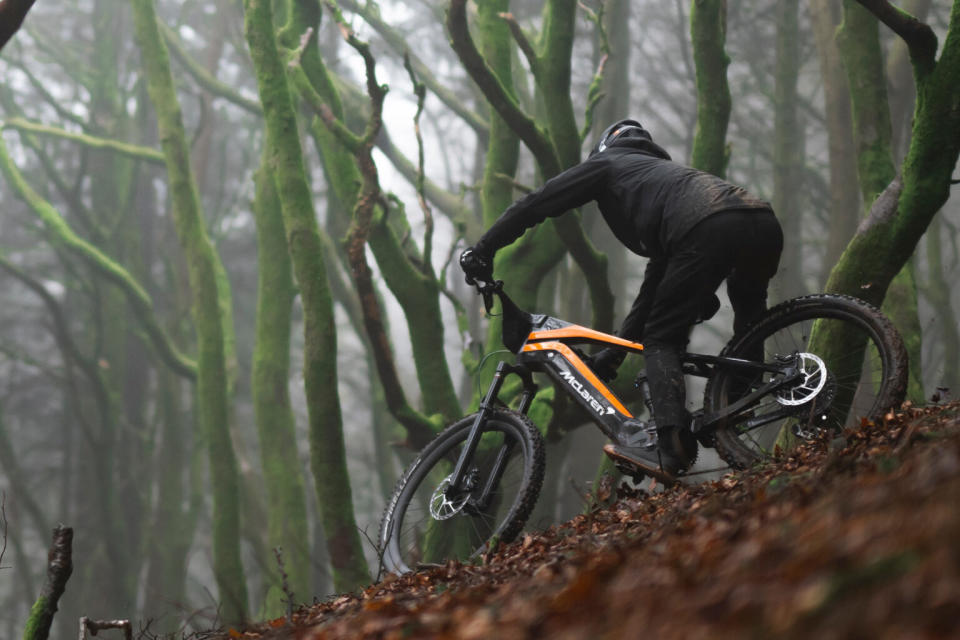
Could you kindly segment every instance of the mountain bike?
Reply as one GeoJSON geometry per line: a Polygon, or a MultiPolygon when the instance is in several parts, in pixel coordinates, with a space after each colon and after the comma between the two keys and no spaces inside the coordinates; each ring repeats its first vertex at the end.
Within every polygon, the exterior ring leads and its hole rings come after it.
{"type": "MultiPolygon", "coordinates": [[[[544,477],[545,460],[542,434],[527,415],[538,389],[532,374],[547,374],[559,393],[566,393],[587,412],[593,422],[612,442],[656,447],[656,429],[653,420],[640,421],[588,365],[589,359],[578,347],[595,344],[642,355],[644,345],[545,315],[531,314],[519,309],[504,291],[502,282],[489,277],[472,281],[490,312],[495,296],[501,301],[503,344],[516,355],[515,362],[501,361],[477,411],[449,425],[427,445],[405,471],[385,509],[378,536],[383,568],[400,573],[425,565],[441,564],[452,558],[467,560],[478,557],[492,541],[509,542],[520,533],[536,502],[544,477]],[[509,375],[519,378],[521,391],[512,409],[499,398],[509,375]]],[[[890,321],[872,305],[850,296],[819,294],[790,299],[770,309],[740,335],[735,335],[718,355],[687,353],[682,356],[684,374],[706,378],[702,409],[693,413],[689,428],[684,431],[684,446],[695,454],[698,445],[713,448],[732,468],[741,469],[771,457],[790,441],[809,439],[879,416],[902,402],[907,384],[907,355],[902,339],[890,321]]],[[[648,389],[642,371],[634,384],[649,408],[648,389]]],[[[640,479],[634,470],[625,467],[621,470],[640,479]]]]}

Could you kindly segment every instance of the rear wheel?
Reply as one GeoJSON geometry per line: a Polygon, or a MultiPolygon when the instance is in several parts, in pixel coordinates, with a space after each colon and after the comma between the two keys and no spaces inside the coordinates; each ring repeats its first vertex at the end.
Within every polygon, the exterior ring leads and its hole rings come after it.
{"type": "Polygon", "coordinates": [[[465,490],[454,494],[448,491],[449,479],[476,418],[476,413],[449,426],[427,445],[406,471],[398,483],[381,522],[379,538],[384,569],[400,573],[410,571],[420,565],[441,564],[450,559],[468,560],[479,555],[492,539],[508,543],[520,532],[535,503],[543,481],[545,460],[542,436],[530,420],[518,412],[500,409],[493,411],[483,424],[480,442],[472,459],[466,469],[465,490]],[[501,472],[487,499],[480,503],[481,496],[497,464],[497,459],[502,459],[501,472]]]}
{"type": "MultiPolygon", "coordinates": [[[[722,424],[716,431],[716,448],[719,455],[733,467],[743,468],[772,455],[777,447],[789,446],[797,437],[809,438],[825,430],[836,430],[856,424],[860,418],[874,418],[902,402],[906,391],[908,365],[906,351],[900,336],[892,324],[879,310],[860,300],[845,296],[822,294],[789,300],[773,308],[743,334],[732,339],[720,356],[772,362],[777,358],[793,358],[802,373],[796,384],[760,399],[750,413],[722,424]]],[[[730,369],[719,369],[708,382],[705,392],[705,406],[710,414],[715,414],[770,378],[770,373],[758,378],[730,369]]]]}

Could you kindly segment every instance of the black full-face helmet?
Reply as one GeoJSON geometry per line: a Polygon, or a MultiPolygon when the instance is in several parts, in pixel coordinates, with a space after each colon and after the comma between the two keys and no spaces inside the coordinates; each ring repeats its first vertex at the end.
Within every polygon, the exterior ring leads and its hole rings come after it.
{"type": "Polygon", "coordinates": [[[615,141],[624,138],[642,138],[649,141],[653,141],[650,135],[643,127],[640,123],[635,120],[629,119],[623,119],[607,127],[602,133],[589,155],[591,157],[596,154],[603,151],[615,141]]]}

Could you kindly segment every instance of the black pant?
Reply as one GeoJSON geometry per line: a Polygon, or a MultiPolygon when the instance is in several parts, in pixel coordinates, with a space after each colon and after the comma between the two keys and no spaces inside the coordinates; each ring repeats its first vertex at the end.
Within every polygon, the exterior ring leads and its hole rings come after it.
{"type": "Polygon", "coordinates": [[[659,428],[675,428],[686,423],[685,397],[679,355],[686,347],[691,330],[723,281],[727,280],[728,294],[735,313],[734,332],[740,332],[766,310],[768,282],[776,272],[783,244],[782,230],[772,211],[732,210],[711,215],[693,228],[667,256],[665,270],[653,294],[653,302],[642,333],[655,419],[659,428]]]}

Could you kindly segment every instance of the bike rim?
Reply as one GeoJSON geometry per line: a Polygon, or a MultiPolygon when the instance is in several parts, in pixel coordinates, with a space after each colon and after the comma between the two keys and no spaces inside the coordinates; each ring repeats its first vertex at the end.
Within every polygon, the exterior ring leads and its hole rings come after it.
{"type": "MultiPolygon", "coordinates": [[[[826,348],[829,354],[823,360],[827,370],[826,379],[818,392],[811,394],[806,402],[784,402],[788,398],[795,398],[794,389],[788,389],[761,399],[753,410],[753,417],[769,415],[788,406],[792,414],[764,425],[748,428],[748,418],[733,426],[733,430],[742,445],[762,457],[769,457],[777,448],[791,445],[797,438],[806,439],[837,432],[844,428],[854,426],[863,418],[871,418],[884,408],[884,384],[890,375],[890,364],[877,331],[858,317],[841,311],[825,312],[821,310],[802,320],[791,319],[782,326],[739,346],[738,355],[757,359],[761,337],[764,361],[771,362],[777,356],[810,353],[812,342],[824,343],[823,337],[828,330],[837,335],[826,348]]],[[[738,397],[739,391],[751,382],[744,376],[726,372],[721,393],[728,405],[738,397]]],[[[812,379],[806,376],[799,384],[809,385],[812,379]]],[[[771,375],[765,374],[763,381],[768,381],[771,375]]]]}
{"type": "Polygon", "coordinates": [[[470,429],[460,430],[431,460],[427,460],[411,478],[401,499],[406,505],[395,524],[390,536],[388,552],[406,570],[422,564],[441,564],[451,559],[468,561],[485,550],[487,541],[497,536],[521,498],[527,474],[522,441],[509,426],[491,420],[487,424],[470,469],[475,485],[470,495],[478,496],[485,485],[499,450],[506,445],[510,453],[497,486],[491,491],[488,508],[477,512],[472,500],[455,499],[448,502],[453,506],[443,510],[442,519],[437,519],[431,513],[431,507],[437,513],[438,490],[446,483],[470,429]]]}

